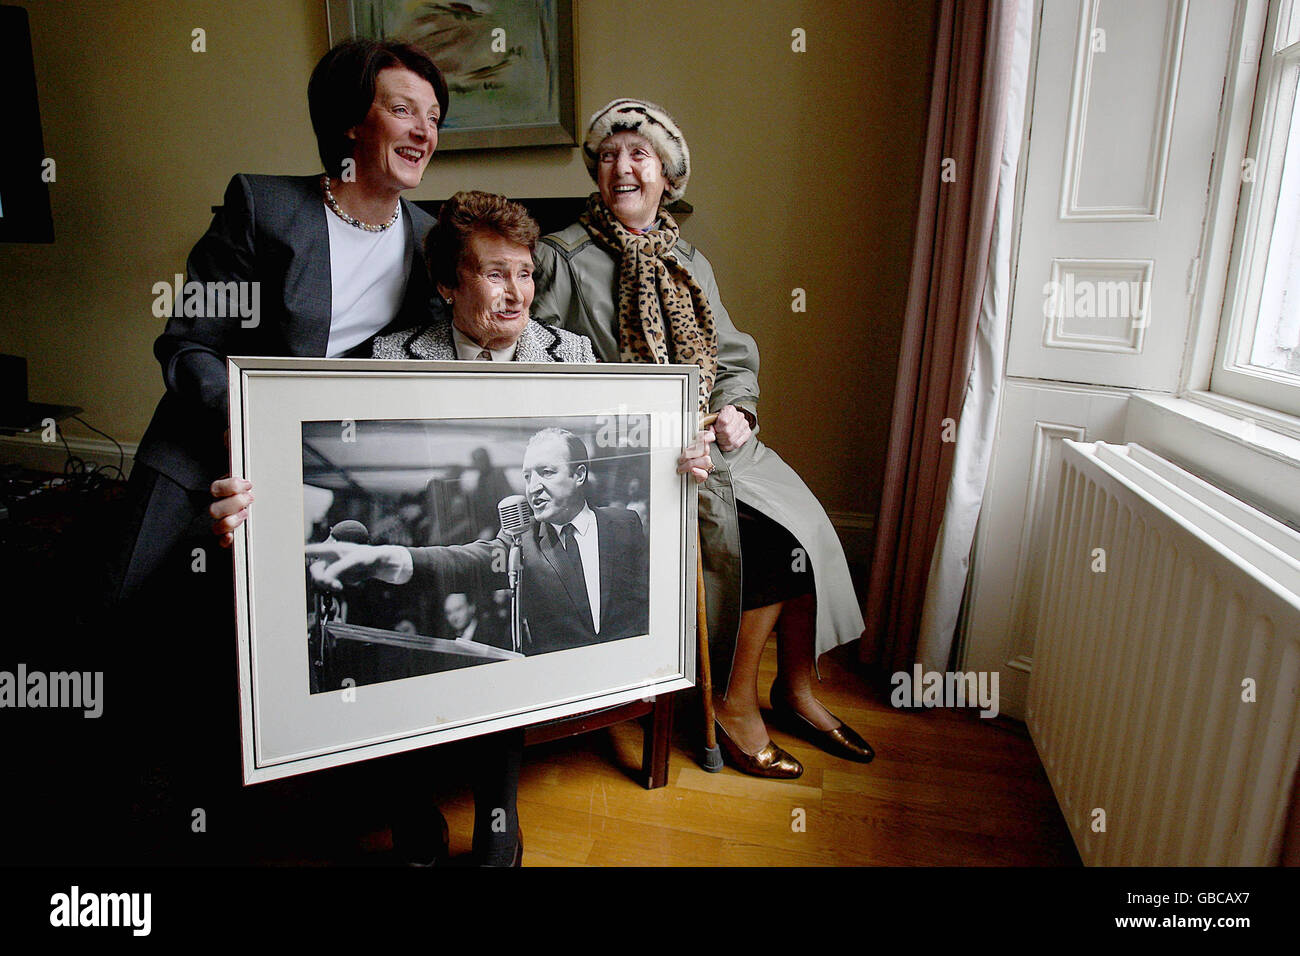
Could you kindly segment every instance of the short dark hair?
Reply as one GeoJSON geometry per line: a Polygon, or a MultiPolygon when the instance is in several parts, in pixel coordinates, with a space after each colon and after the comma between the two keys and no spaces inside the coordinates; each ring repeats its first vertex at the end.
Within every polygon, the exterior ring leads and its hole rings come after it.
{"type": "Polygon", "coordinates": [[[402,42],[356,38],[338,44],[326,53],[313,70],[308,86],[309,110],[321,160],[327,173],[336,178],[341,175],[343,160],[351,157],[353,145],[345,133],[363,121],[374,100],[377,74],[385,68],[395,67],[406,68],[431,83],[439,106],[438,128],[442,127],[448,114],[448,89],[442,73],[427,53],[416,46],[402,42]]]}
{"type": "Polygon", "coordinates": [[[540,232],[539,226],[525,207],[500,195],[478,191],[461,191],[442,203],[436,224],[428,233],[425,243],[425,260],[431,277],[436,285],[454,289],[458,284],[457,270],[473,233],[480,230],[493,232],[507,240],[527,247],[530,253],[534,252],[540,232]]]}

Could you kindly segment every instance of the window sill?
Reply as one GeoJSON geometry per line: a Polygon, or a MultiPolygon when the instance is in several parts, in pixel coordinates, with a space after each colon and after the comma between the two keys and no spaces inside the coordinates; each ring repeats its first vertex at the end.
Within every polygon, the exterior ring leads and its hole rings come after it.
{"type": "Polygon", "coordinates": [[[1300,419],[1292,415],[1215,392],[1196,390],[1187,392],[1183,397],[1189,401],[1221,413],[1238,421],[1239,429],[1245,421],[1251,421],[1267,430],[1300,440],[1300,419]]]}
{"type": "Polygon", "coordinates": [[[1183,398],[1161,393],[1134,393],[1127,405],[1124,440],[1141,444],[1293,527],[1300,527],[1300,420],[1238,401],[1196,391],[1183,398]]]}

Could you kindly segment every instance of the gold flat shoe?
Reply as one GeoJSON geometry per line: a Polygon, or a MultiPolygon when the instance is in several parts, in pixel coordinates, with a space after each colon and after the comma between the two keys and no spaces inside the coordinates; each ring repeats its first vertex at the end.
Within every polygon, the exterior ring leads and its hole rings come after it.
{"type": "Polygon", "coordinates": [[[858,762],[870,763],[876,754],[869,743],[850,727],[833,714],[829,715],[838,722],[838,727],[828,731],[818,727],[792,707],[781,692],[778,684],[774,683],[770,693],[773,716],[793,733],[811,741],[825,751],[833,755],[858,762]]]}
{"type": "Polygon", "coordinates": [[[802,775],[804,767],[797,759],[770,740],[757,754],[749,754],[740,748],[728,735],[720,722],[715,721],[719,742],[735,767],[742,772],[757,776],[778,779],[793,779],[802,775]]]}

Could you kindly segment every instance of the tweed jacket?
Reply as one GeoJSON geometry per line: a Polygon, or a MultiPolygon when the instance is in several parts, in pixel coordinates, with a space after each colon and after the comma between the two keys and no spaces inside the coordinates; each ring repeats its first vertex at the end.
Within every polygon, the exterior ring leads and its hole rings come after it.
{"type": "MultiPolygon", "coordinates": [[[[457,359],[450,319],[445,316],[436,316],[428,324],[375,338],[372,357],[379,359],[416,359],[453,361],[457,359]]],[[[514,361],[532,363],[568,362],[573,363],[595,363],[590,341],[585,337],[530,320],[519,337],[514,361]]]]}
{"type": "MultiPolygon", "coordinates": [[[[714,472],[700,488],[699,509],[713,681],[718,688],[727,686],[740,622],[742,569],[736,500],[742,501],[790,530],[806,554],[791,556],[793,568],[804,566],[813,574],[817,605],[816,655],[862,636],[863,619],[839,538],[823,508],[796,473],[758,438],[758,352],[753,338],[736,329],[721,301],[711,265],[694,245],[680,239],[672,253],[700,284],[714,314],[718,331],[719,365],[709,409],[716,412],[729,403],[752,414],[756,433],[741,448],[726,453],[711,445],[714,472]]],[[[538,319],[589,337],[599,361],[620,362],[616,313],[617,263],[608,252],[591,240],[580,223],[540,239],[535,256],[537,294],[531,311],[538,319]]]]}

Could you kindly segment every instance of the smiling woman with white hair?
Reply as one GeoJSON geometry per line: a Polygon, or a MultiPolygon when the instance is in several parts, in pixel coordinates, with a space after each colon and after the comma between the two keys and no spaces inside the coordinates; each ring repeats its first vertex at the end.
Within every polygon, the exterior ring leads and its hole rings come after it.
{"type": "Polygon", "coordinates": [[[683,197],[691,171],[690,150],[677,124],[663,108],[644,100],[616,99],[593,115],[583,146],[584,158],[598,188],[578,222],[538,243],[534,317],[588,337],[599,361],[697,364],[701,370],[700,412],[718,415],[706,439],[713,442],[707,480],[701,487],[699,511],[714,682],[723,691],[715,700],[721,744],[740,770],[760,776],[791,778],[803,773],[798,761],[771,741],[758,708],[757,671],[763,647],[774,626],[778,632],[779,672],[770,696],[775,713],[831,753],[864,763],[874,756],[871,746],[818,702],[813,693],[812,666],[815,655],[862,635],[863,622],[840,542],[823,509],[795,472],[757,438],[758,354],[754,339],[736,329],[721,301],[711,265],[697,248],[680,238],[677,224],[663,205],[683,197]]]}

